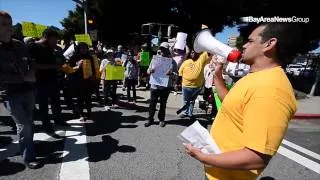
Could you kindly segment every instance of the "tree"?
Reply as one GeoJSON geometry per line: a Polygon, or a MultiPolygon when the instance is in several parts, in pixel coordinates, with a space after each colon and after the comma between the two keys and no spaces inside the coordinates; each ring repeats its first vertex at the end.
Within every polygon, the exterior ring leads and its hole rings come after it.
{"type": "MultiPolygon", "coordinates": [[[[227,1],[223,0],[199,0],[195,1],[185,0],[153,0],[152,2],[148,0],[131,1],[117,0],[88,0],[88,17],[93,19],[95,23],[95,27],[100,33],[99,38],[104,40],[117,42],[126,41],[130,38],[129,33],[140,32],[141,24],[149,22],[166,23],[175,24],[181,27],[181,31],[188,33],[188,42],[190,42],[194,34],[201,29],[201,24],[206,24],[211,29],[213,34],[222,31],[224,26],[234,26],[238,24],[242,24],[240,17],[245,16],[270,16],[276,15],[286,17],[293,15],[298,16],[298,12],[305,10],[317,12],[317,7],[315,1],[310,0],[306,0],[302,3],[281,4],[275,0],[263,0],[259,1],[239,0],[231,0],[227,1]],[[285,13],[284,10],[290,11],[285,13]]],[[[83,11],[79,6],[73,11],[69,12],[69,16],[62,20],[62,24],[67,30],[76,33],[83,33],[83,11]]],[[[319,19],[317,16],[307,16],[311,18],[308,24],[308,40],[312,40],[315,45],[319,40],[319,29],[318,25],[319,19]]],[[[309,44],[300,48],[305,51],[315,48],[309,44]]],[[[245,41],[245,34],[241,33],[245,41]]],[[[239,30],[245,29],[245,26],[239,30]]]]}

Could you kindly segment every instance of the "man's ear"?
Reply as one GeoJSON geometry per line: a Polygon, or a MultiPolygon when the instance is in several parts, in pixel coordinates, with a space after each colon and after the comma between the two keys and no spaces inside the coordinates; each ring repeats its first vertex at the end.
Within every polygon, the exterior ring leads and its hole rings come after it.
{"type": "Polygon", "coordinates": [[[277,42],[277,38],[273,38],[269,39],[266,43],[265,41],[265,45],[264,49],[267,51],[272,49],[276,46],[277,42]]]}

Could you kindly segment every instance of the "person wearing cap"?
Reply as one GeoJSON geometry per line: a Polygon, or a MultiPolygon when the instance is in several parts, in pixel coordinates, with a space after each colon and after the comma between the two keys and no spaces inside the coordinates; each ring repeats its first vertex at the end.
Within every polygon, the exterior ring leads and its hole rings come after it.
{"type": "Polygon", "coordinates": [[[115,65],[114,52],[112,49],[108,49],[105,54],[104,57],[104,58],[101,63],[100,66],[101,79],[103,79],[104,95],[104,103],[105,107],[104,107],[106,111],[109,111],[111,106],[115,106],[116,105],[116,101],[117,95],[116,96],[117,85],[117,81],[115,80],[107,80],[107,78],[106,69],[108,65],[115,65]],[[111,98],[111,102],[110,100],[111,98]]]}
{"type": "Polygon", "coordinates": [[[252,180],[257,179],[267,166],[272,158],[276,155],[279,148],[286,134],[290,121],[297,110],[297,102],[295,97],[294,90],[283,68],[293,60],[301,49],[301,45],[303,42],[303,32],[298,23],[264,23],[255,28],[248,37],[248,41],[243,47],[242,59],[245,64],[250,65],[250,70],[249,74],[240,79],[229,92],[222,78],[223,70],[223,64],[216,62],[214,80],[218,95],[222,102],[222,105],[211,127],[210,134],[215,141],[221,152],[218,154],[205,154],[199,149],[189,144],[186,147],[186,152],[204,165],[206,176],[209,180],[228,180],[232,179],[243,180],[252,180]]]}
{"type": "Polygon", "coordinates": [[[193,49],[191,52],[191,58],[184,61],[181,66],[179,70],[179,74],[182,78],[182,88],[183,100],[184,106],[189,101],[190,101],[189,105],[185,112],[179,116],[182,118],[187,117],[194,118],[193,113],[193,109],[195,101],[198,95],[194,96],[194,95],[197,91],[200,92],[200,89],[203,87],[204,83],[204,69],[205,65],[209,63],[212,55],[206,52],[200,53],[196,53],[193,49]]]}
{"type": "MultiPolygon", "coordinates": [[[[159,86],[160,85],[151,84],[150,91],[151,96],[150,99],[149,113],[148,122],[145,123],[145,127],[148,127],[154,123],[154,117],[156,109],[156,105],[159,100],[160,104],[160,107],[158,115],[158,118],[160,122],[159,126],[163,127],[165,126],[165,122],[166,106],[169,95],[173,86],[172,77],[176,75],[177,75],[177,66],[175,62],[170,56],[169,45],[167,42],[162,42],[158,50],[159,54],[156,56],[168,57],[163,60],[170,61],[171,61],[172,65],[172,68],[167,70],[167,71],[166,75],[169,76],[169,80],[168,85],[167,87],[159,86]]],[[[156,71],[153,67],[153,62],[151,61],[147,71],[149,75],[150,74],[154,73],[156,71]]]]}

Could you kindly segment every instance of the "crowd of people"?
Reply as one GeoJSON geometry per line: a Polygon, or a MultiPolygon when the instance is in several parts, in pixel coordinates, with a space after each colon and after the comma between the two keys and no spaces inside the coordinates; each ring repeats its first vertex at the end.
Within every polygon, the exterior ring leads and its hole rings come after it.
{"type": "Polygon", "coordinates": [[[139,84],[141,74],[147,73],[147,87],[150,91],[150,98],[148,120],[144,125],[148,127],[154,123],[157,102],[161,103],[158,115],[160,127],[165,127],[166,106],[169,95],[172,91],[177,91],[181,85],[183,100],[182,105],[188,106],[180,117],[194,119],[193,108],[198,95],[204,88],[204,99],[212,105],[210,118],[216,117],[210,133],[224,154],[205,154],[191,145],[186,145],[186,152],[196,159],[205,164],[206,178],[211,179],[253,179],[258,176],[277,150],[285,134],[288,123],[296,110],[296,103],[292,87],[281,67],[288,63],[296,52],[295,45],[299,45],[298,32],[286,25],[274,23],[260,25],[251,34],[248,41],[243,47],[243,64],[232,64],[224,70],[223,65],[219,63],[217,54],[204,51],[199,53],[188,47],[177,49],[171,46],[166,42],[161,43],[155,55],[151,52],[146,56],[146,46],[142,45],[140,52],[124,48],[120,45],[116,48],[100,48],[100,52],[93,50],[84,42],[72,42],[66,47],[62,48],[58,46],[59,34],[54,30],[50,28],[44,31],[42,39],[25,38],[25,43],[12,38],[12,20],[10,14],[0,11],[0,84],[6,91],[6,104],[17,127],[17,131],[21,151],[24,161],[29,168],[38,168],[40,163],[36,161],[36,155],[33,142],[33,121],[36,103],[44,132],[53,133],[54,129],[49,117],[48,108],[50,103],[54,122],[59,125],[68,126],[61,116],[61,91],[68,106],[73,112],[74,118],[79,118],[81,122],[92,118],[92,97],[96,97],[98,102],[108,111],[118,104],[117,88],[120,84],[126,92],[128,103],[135,104],[137,99],[136,88],[139,84]],[[218,111],[213,99],[213,92],[216,92],[223,103],[222,107],[218,111]],[[230,90],[226,88],[227,75],[230,71],[234,75],[230,82],[233,86],[230,90]],[[99,86],[103,87],[103,97],[99,91],[99,86]],[[163,81],[156,81],[160,75],[163,81]],[[149,62],[145,66],[145,56],[149,62]],[[297,38],[294,42],[291,37],[297,38]]]}

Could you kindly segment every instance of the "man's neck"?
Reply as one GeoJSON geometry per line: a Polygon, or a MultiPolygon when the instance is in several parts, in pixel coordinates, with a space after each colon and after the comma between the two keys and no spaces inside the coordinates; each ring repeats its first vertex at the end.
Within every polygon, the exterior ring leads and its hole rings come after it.
{"type": "Polygon", "coordinates": [[[251,73],[260,71],[272,68],[279,66],[281,65],[276,61],[276,60],[268,58],[262,58],[252,64],[251,66],[250,64],[250,71],[251,73]]]}

